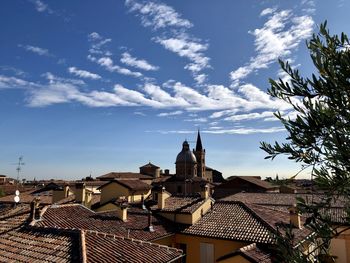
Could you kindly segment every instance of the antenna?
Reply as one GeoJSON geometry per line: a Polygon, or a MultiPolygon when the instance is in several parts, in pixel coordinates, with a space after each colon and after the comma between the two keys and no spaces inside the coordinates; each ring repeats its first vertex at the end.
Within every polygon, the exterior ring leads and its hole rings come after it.
{"type": "Polygon", "coordinates": [[[18,186],[20,171],[22,170],[22,166],[26,164],[23,162],[23,156],[20,156],[18,160],[18,163],[16,163],[17,167],[16,169],[17,173],[17,184],[18,186]]]}

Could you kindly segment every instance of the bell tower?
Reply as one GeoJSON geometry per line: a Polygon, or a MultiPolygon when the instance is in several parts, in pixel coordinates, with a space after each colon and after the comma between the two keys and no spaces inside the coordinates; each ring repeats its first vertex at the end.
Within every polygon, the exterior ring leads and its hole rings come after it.
{"type": "Polygon", "coordinates": [[[200,131],[198,130],[197,138],[196,147],[193,151],[194,155],[196,156],[197,164],[197,176],[200,177],[205,178],[205,148],[204,150],[202,144],[201,140],[200,131]]]}

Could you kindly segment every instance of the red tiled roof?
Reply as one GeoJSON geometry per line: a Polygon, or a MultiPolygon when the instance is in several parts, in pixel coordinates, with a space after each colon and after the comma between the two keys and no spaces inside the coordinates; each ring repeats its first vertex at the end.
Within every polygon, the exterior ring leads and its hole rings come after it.
{"type": "Polygon", "coordinates": [[[143,241],[101,233],[98,233],[90,231],[84,231],[86,246],[86,253],[88,262],[111,262],[122,263],[127,262],[131,263],[150,262],[172,262],[182,257],[182,252],[181,250],[143,241]]]}
{"type": "Polygon", "coordinates": [[[3,262],[80,262],[79,243],[79,236],[75,233],[63,231],[57,231],[38,229],[33,229],[19,228],[21,229],[12,230],[0,235],[0,261],[3,262]]]}
{"type": "Polygon", "coordinates": [[[101,189],[110,184],[115,183],[119,184],[133,191],[141,191],[145,190],[146,191],[151,189],[151,187],[150,185],[145,183],[140,180],[136,179],[132,180],[122,179],[113,179],[115,180],[108,182],[110,183],[105,184],[98,188],[99,189],[101,189]]]}
{"type": "MultiPolygon", "coordinates": [[[[7,205],[1,205],[0,210],[1,214],[0,219],[0,262],[84,262],[102,262],[145,262],[172,262],[182,257],[183,255],[182,251],[177,249],[139,240],[94,231],[85,231],[78,229],[65,229],[58,227],[34,226],[28,226],[27,219],[29,215],[28,205],[19,205],[15,208],[11,208],[7,205]]],[[[76,214],[77,218],[82,214],[76,214]]]]}
{"type": "MultiPolygon", "coordinates": [[[[32,202],[34,198],[39,197],[40,199],[40,203],[43,204],[51,204],[52,202],[52,194],[50,193],[45,192],[38,194],[32,194],[33,190],[29,190],[31,191],[21,192],[19,196],[20,198],[20,203],[28,204],[32,202]]],[[[0,203],[14,203],[14,199],[15,195],[13,194],[12,194],[0,198],[0,203]]]]}
{"type": "MultiPolygon", "coordinates": [[[[241,201],[247,203],[258,204],[262,205],[285,206],[291,206],[296,203],[296,197],[300,197],[304,199],[309,203],[315,202],[319,202],[324,195],[320,194],[306,194],[298,193],[294,194],[274,193],[237,193],[232,195],[222,198],[222,200],[231,201],[241,201]]],[[[346,204],[344,198],[340,197],[333,201],[332,206],[335,207],[344,207],[346,204]]]]}
{"type": "Polygon", "coordinates": [[[141,179],[139,180],[147,179],[152,180],[153,177],[152,176],[144,175],[139,173],[127,172],[111,172],[104,175],[99,176],[96,178],[100,180],[104,180],[121,179],[141,179]]]}
{"type": "Polygon", "coordinates": [[[153,232],[148,231],[148,215],[145,213],[138,213],[128,212],[128,218],[127,222],[120,221],[116,215],[115,211],[104,212],[96,213],[88,209],[81,205],[73,204],[72,205],[50,206],[42,216],[42,221],[37,221],[36,226],[57,227],[71,229],[77,229],[90,230],[113,234],[121,236],[127,236],[138,239],[148,241],[170,235],[175,232],[174,226],[164,219],[156,215],[152,215],[152,224],[155,231],[153,232]]]}
{"type": "MultiPolygon", "coordinates": [[[[196,211],[205,201],[205,200],[199,197],[183,197],[169,196],[165,201],[165,207],[160,211],[164,212],[168,212],[187,213],[192,213],[196,211]]],[[[155,205],[150,208],[153,210],[158,210],[158,207],[159,206],[155,205]]]]}
{"type": "Polygon", "coordinates": [[[140,167],[141,168],[149,168],[147,167],[156,168],[161,168],[155,165],[150,162],[140,167]]]}
{"type": "Polygon", "coordinates": [[[235,202],[218,202],[213,205],[213,210],[204,215],[198,222],[190,226],[183,231],[184,234],[189,234],[217,238],[251,242],[268,243],[272,243],[273,239],[271,235],[271,228],[269,227],[262,221],[251,213],[247,207],[241,203],[235,202]]]}
{"type": "MultiPolygon", "coordinates": [[[[250,204],[244,204],[240,202],[231,202],[219,201],[213,206],[213,210],[202,217],[198,222],[184,230],[183,233],[210,237],[236,240],[241,241],[263,243],[274,243],[273,235],[277,233],[277,228],[284,224],[289,224],[289,213],[273,210],[262,206],[250,204]]],[[[299,241],[307,237],[311,232],[305,228],[298,229],[294,228],[293,233],[295,236],[295,241],[299,241]]]]}

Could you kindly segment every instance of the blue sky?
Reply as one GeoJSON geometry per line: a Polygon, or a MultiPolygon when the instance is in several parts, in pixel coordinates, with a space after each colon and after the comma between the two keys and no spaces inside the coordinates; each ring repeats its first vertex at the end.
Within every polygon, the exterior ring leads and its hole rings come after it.
{"type": "Polygon", "coordinates": [[[209,0],[167,1],[106,0],[100,1],[5,0],[1,2],[0,17],[1,38],[0,45],[0,174],[16,175],[15,162],[22,154],[26,163],[20,176],[27,179],[62,178],[77,179],[90,175],[96,176],[112,171],[138,171],[138,167],[150,161],[174,172],[174,161],[184,139],[188,139],[193,148],[197,129],[201,129],[203,144],[206,149],[208,165],[223,172],[226,177],[232,175],[293,176],[300,167],[281,157],[272,162],[263,159],[265,155],[259,148],[259,141],[282,141],[287,136],[279,122],[274,119],[273,113],[279,110],[285,115],[293,117],[291,106],[267,96],[268,78],[286,78],[276,62],[279,57],[288,61],[306,75],[311,75],[313,69],[305,44],[312,34],[317,32],[317,26],[326,19],[332,33],[349,32],[348,14],[350,10],[348,2],[343,0],[328,1],[314,0],[290,1],[234,1],[230,0],[214,1],[209,0]]]}

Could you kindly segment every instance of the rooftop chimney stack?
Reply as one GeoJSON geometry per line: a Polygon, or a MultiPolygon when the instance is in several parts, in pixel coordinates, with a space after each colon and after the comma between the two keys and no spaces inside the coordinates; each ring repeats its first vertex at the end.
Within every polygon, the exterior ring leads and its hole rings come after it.
{"type": "Polygon", "coordinates": [[[150,232],[154,232],[154,229],[152,223],[152,213],[149,209],[148,216],[148,229],[150,232]]]}
{"type": "Polygon", "coordinates": [[[293,205],[293,206],[288,209],[290,214],[290,224],[294,227],[300,229],[301,227],[301,221],[300,214],[297,208],[296,204],[293,205]]]}
{"type": "Polygon", "coordinates": [[[210,185],[206,184],[202,187],[201,194],[201,198],[204,199],[208,199],[209,197],[209,186],[210,185]]]}
{"type": "Polygon", "coordinates": [[[125,203],[120,203],[117,209],[117,217],[124,222],[128,221],[127,220],[127,204],[125,203]]]}
{"type": "Polygon", "coordinates": [[[65,198],[69,196],[69,186],[70,185],[66,184],[63,186],[64,198],[65,198]]]}
{"type": "Polygon", "coordinates": [[[162,187],[161,191],[158,194],[158,208],[161,209],[161,210],[165,208],[165,200],[170,196],[166,190],[165,191],[165,187],[162,187]]]}
{"type": "Polygon", "coordinates": [[[31,222],[36,220],[38,217],[38,213],[40,199],[38,198],[34,198],[30,205],[30,220],[31,222]]]}
{"type": "Polygon", "coordinates": [[[75,199],[77,203],[82,203],[82,205],[85,201],[85,195],[86,197],[85,191],[86,191],[85,187],[85,183],[81,182],[77,182],[79,183],[76,183],[75,187],[76,187],[75,195],[75,199]]]}

